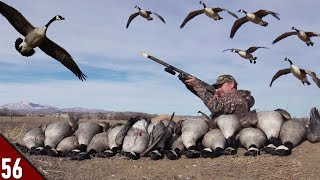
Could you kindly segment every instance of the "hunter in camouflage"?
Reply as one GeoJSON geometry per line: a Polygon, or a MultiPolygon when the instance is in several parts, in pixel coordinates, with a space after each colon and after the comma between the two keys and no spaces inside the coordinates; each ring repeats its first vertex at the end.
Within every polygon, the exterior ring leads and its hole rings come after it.
{"type": "Polygon", "coordinates": [[[251,92],[247,90],[237,90],[237,83],[235,79],[230,75],[222,75],[217,78],[217,81],[212,85],[216,88],[217,92],[213,94],[206,89],[195,77],[189,76],[184,82],[187,86],[191,86],[198,96],[205,104],[212,114],[212,118],[216,117],[222,114],[232,114],[236,115],[239,119],[244,118],[250,110],[250,109],[254,104],[254,99],[252,95],[251,97],[251,92]]]}

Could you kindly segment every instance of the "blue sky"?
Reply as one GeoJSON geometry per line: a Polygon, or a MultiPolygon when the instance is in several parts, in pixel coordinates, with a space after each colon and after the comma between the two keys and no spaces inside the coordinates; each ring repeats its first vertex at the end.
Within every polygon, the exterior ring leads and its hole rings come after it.
{"type": "Polygon", "coordinates": [[[5,2],[19,10],[34,26],[41,26],[45,24],[55,15],[62,15],[66,21],[54,22],[49,29],[46,35],[69,52],[83,72],[88,76],[87,81],[82,82],[60,63],[43,53],[40,49],[36,48],[36,54],[28,58],[22,56],[14,49],[15,38],[22,37],[9,23],[4,17],[0,16],[0,31],[1,35],[0,50],[0,105],[24,100],[41,104],[59,107],[73,107],[96,108],[119,111],[138,111],[150,113],[169,114],[174,111],[178,114],[191,115],[196,115],[198,110],[209,112],[200,99],[189,92],[177,78],[163,71],[163,67],[142,57],[139,52],[144,51],[194,75],[211,84],[219,74],[232,74],[237,80],[239,84],[239,89],[247,89],[251,91],[256,101],[254,108],[261,110],[272,110],[278,108],[286,109],[295,117],[307,117],[312,106],[319,107],[320,90],[310,78],[311,86],[305,86],[290,74],[279,78],[273,84],[272,89],[268,86],[273,76],[279,69],[288,68],[289,64],[283,60],[286,56],[297,65],[320,74],[319,48],[320,44],[320,38],[313,38],[314,46],[308,47],[296,37],[289,37],[274,45],[270,44],[277,36],[287,31],[291,31],[292,26],[302,30],[320,32],[320,24],[314,21],[320,2],[315,0],[309,0],[307,4],[297,0],[283,0],[255,1],[249,0],[233,1],[229,0],[221,1],[204,1],[208,7],[223,7],[243,18],[243,14],[237,12],[240,8],[252,13],[262,8],[280,13],[280,22],[270,15],[263,18],[270,24],[266,28],[250,23],[244,24],[237,32],[233,39],[229,38],[230,31],[235,19],[226,12],[219,13],[224,19],[220,21],[215,21],[202,14],[188,22],[183,29],[179,28],[183,20],[190,11],[197,10],[202,8],[198,1],[176,0],[122,0],[88,1],[68,0],[43,1],[37,0],[30,1],[12,0],[5,2]],[[129,16],[136,12],[135,5],[159,13],[166,21],[166,25],[156,18],[149,22],[139,16],[132,21],[129,28],[125,28],[129,16]],[[228,48],[246,49],[251,46],[265,46],[271,49],[258,49],[254,54],[258,59],[255,65],[233,53],[221,51],[228,48]]]}

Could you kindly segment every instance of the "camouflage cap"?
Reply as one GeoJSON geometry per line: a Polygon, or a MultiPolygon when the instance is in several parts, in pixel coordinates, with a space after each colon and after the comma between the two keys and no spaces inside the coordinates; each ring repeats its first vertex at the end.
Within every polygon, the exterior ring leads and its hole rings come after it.
{"type": "Polygon", "coordinates": [[[220,75],[217,79],[215,83],[211,85],[213,86],[214,86],[214,87],[225,83],[226,82],[235,82],[236,85],[237,83],[234,77],[230,75],[220,75]]]}

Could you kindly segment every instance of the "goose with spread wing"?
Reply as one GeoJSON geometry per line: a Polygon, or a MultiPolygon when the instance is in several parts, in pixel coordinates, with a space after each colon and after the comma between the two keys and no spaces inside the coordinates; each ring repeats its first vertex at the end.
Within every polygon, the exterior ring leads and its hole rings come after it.
{"type": "Polygon", "coordinates": [[[277,19],[280,20],[279,15],[278,13],[272,11],[264,10],[261,9],[254,13],[249,13],[246,11],[242,9],[241,9],[237,12],[240,12],[245,13],[245,17],[243,17],[235,21],[231,30],[230,37],[231,38],[233,38],[237,30],[244,24],[249,21],[253,23],[258,24],[265,27],[268,25],[268,22],[263,21],[262,18],[270,14],[271,15],[277,19]]]}
{"type": "Polygon", "coordinates": [[[236,48],[228,49],[224,50],[223,52],[230,50],[232,52],[239,54],[242,58],[247,59],[250,61],[251,64],[253,62],[255,65],[257,57],[255,57],[251,54],[255,51],[260,48],[269,49],[266,47],[253,46],[251,47],[246,50],[234,49],[236,48]]]}
{"type": "Polygon", "coordinates": [[[86,75],[82,73],[82,72],[75,62],[70,54],[64,49],[57,44],[50,40],[46,35],[47,30],[51,23],[58,20],[65,20],[62,16],[58,15],[54,16],[47,24],[41,27],[35,27],[18,11],[14,8],[8,5],[1,1],[0,2],[0,12],[11,24],[21,35],[25,36],[25,39],[18,38],[15,43],[15,48],[21,55],[26,56],[32,56],[35,52],[34,48],[38,47],[44,52],[61,63],[71,71],[81,80],[86,80],[86,75]]]}
{"type": "Polygon", "coordinates": [[[205,4],[201,1],[200,0],[200,4],[202,4],[204,8],[200,10],[197,10],[190,12],[184,20],[180,27],[181,28],[183,28],[187,22],[194,18],[195,17],[199,15],[204,13],[206,15],[210,18],[214,19],[215,20],[219,20],[223,19],[218,13],[222,11],[226,11],[231,15],[237,19],[239,19],[237,15],[230,11],[226,9],[220,7],[212,8],[207,8],[205,4]]]}
{"type": "Polygon", "coordinates": [[[312,77],[313,80],[320,89],[320,80],[316,75],[315,73],[310,71],[306,69],[302,69],[297,66],[293,64],[291,60],[287,58],[285,58],[285,61],[289,61],[290,65],[290,68],[283,69],[278,71],[273,77],[271,82],[269,86],[271,87],[273,82],[278,78],[283,75],[285,75],[291,73],[304,84],[310,85],[311,84],[308,80],[306,75],[308,74],[308,75],[312,77]]]}
{"type": "Polygon", "coordinates": [[[129,26],[129,25],[133,19],[139,15],[148,20],[148,21],[153,20],[153,17],[152,19],[151,14],[153,14],[157,16],[162,22],[166,24],[166,23],[163,17],[156,13],[151,11],[144,10],[137,6],[134,7],[137,8],[139,11],[130,15],[128,20],[127,23],[126,28],[130,27],[129,26]]]}
{"type": "Polygon", "coordinates": [[[320,36],[320,34],[315,32],[309,32],[297,29],[298,28],[292,27],[291,29],[295,31],[290,32],[286,32],[282,34],[278,37],[272,42],[274,44],[283,39],[289,36],[293,35],[297,35],[299,38],[301,40],[307,44],[307,46],[312,46],[315,44],[311,41],[310,37],[313,37],[320,36]]]}

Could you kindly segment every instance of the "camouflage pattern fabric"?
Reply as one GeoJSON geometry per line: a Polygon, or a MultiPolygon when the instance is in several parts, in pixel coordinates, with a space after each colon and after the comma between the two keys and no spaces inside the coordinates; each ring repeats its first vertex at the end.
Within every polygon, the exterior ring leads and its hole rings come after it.
{"type": "Polygon", "coordinates": [[[254,99],[252,95],[251,97],[251,92],[246,90],[237,90],[236,93],[230,93],[216,99],[214,98],[212,93],[207,90],[201,83],[196,84],[193,89],[195,90],[198,96],[204,103],[211,112],[214,118],[222,114],[232,114],[236,115],[239,119],[245,117],[247,113],[254,104],[254,99]]]}
{"type": "Polygon", "coordinates": [[[217,79],[215,83],[211,85],[214,86],[216,89],[216,86],[223,84],[227,82],[234,82],[236,85],[237,83],[234,77],[230,75],[220,75],[217,79]]]}

